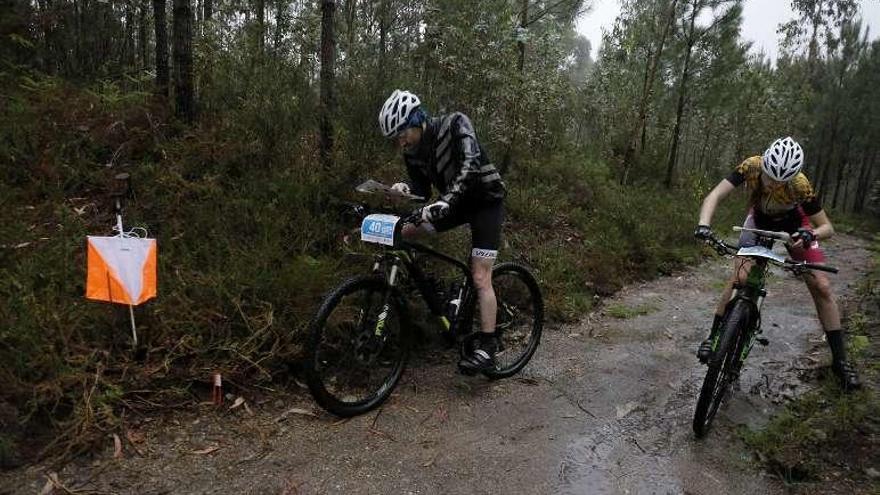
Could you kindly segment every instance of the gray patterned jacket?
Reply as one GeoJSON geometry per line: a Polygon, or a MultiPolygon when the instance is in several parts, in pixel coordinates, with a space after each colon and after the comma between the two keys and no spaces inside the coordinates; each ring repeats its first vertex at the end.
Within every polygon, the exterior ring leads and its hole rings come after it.
{"type": "Polygon", "coordinates": [[[442,115],[429,119],[419,147],[403,154],[410,180],[409,184],[413,194],[429,198],[432,185],[441,193],[441,200],[448,202],[452,209],[465,200],[484,202],[498,201],[506,196],[506,188],[497,170],[478,141],[471,121],[466,115],[458,112],[447,115],[442,115]]]}

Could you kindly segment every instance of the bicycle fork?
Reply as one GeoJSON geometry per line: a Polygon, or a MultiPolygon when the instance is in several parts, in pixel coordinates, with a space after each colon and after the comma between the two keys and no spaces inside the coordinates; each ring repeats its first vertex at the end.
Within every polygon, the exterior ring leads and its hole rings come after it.
{"type": "MultiPolygon", "coordinates": [[[[375,325],[374,334],[377,337],[383,337],[384,326],[390,310],[390,300],[392,289],[396,286],[397,280],[397,276],[399,271],[398,260],[396,259],[392,264],[388,279],[387,288],[383,295],[382,305],[375,325]]],[[[378,269],[378,261],[374,268],[378,269]]]]}
{"type": "MultiPolygon", "coordinates": [[[[750,307],[754,314],[750,315],[747,339],[741,350],[739,358],[740,363],[744,362],[747,358],[755,343],[759,343],[763,346],[769,345],[769,341],[763,337],[759,337],[762,333],[760,314],[763,303],[767,293],[764,288],[748,287],[745,295],[740,295],[740,288],[737,288],[731,301],[738,299],[743,299],[751,303],[750,307]]],[[[721,338],[718,335],[712,347],[717,346],[717,341],[721,338]]]]}

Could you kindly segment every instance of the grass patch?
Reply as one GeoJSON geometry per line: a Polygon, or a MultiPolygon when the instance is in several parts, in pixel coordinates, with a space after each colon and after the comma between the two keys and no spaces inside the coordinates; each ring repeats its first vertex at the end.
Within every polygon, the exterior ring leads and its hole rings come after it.
{"type": "Polygon", "coordinates": [[[615,318],[622,319],[628,319],[649,314],[658,310],[657,306],[649,304],[644,304],[632,307],[617,303],[609,306],[606,310],[607,314],[615,318]]]}

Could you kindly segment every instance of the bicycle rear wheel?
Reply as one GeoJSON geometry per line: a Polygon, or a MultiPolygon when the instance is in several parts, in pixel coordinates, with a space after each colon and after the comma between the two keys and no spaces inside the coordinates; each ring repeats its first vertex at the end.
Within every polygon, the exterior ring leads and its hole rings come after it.
{"type": "Polygon", "coordinates": [[[739,357],[737,340],[746,335],[750,323],[752,307],[745,300],[736,300],[729,310],[721,330],[721,336],[717,348],[709,361],[708,368],[698,399],[693,422],[693,430],[697,438],[702,438],[708,431],[721,403],[724,399],[730,385],[735,378],[739,364],[739,357]]]}
{"type": "Polygon", "coordinates": [[[537,282],[527,267],[511,262],[497,264],[493,269],[492,281],[497,301],[497,311],[496,330],[498,334],[500,346],[496,356],[496,369],[483,372],[488,378],[497,379],[509,377],[520,371],[528,362],[534,354],[540,341],[543,325],[543,299],[537,282]]]}
{"type": "Polygon", "coordinates": [[[379,276],[364,276],[347,280],[327,296],[309,326],[309,339],[307,344],[306,381],[313,396],[320,406],[337,416],[348,417],[362,414],[382,404],[395,388],[405,368],[410,346],[405,331],[405,310],[398,294],[379,276]]]}

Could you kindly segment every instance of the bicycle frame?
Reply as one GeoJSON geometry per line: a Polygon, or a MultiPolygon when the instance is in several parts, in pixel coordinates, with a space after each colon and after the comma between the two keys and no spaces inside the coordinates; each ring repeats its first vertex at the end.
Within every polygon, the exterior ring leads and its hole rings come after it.
{"type": "MultiPolygon", "coordinates": [[[[746,340],[739,357],[739,362],[744,362],[748,356],[756,341],[758,336],[761,332],[761,321],[760,314],[763,302],[766,297],[765,280],[768,262],[764,259],[758,258],[752,258],[754,263],[750,269],[745,284],[734,284],[734,293],[728,305],[730,308],[736,300],[746,301],[755,313],[749,318],[749,324],[746,330],[746,340]]],[[[717,344],[718,336],[713,346],[717,344]]]]}
{"type": "MultiPolygon", "coordinates": [[[[438,301],[434,289],[427,283],[428,278],[423,270],[415,261],[413,253],[418,252],[439,260],[458,269],[462,273],[465,283],[461,297],[462,302],[456,320],[466,319],[472,315],[475,300],[473,288],[474,284],[470,266],[459,260],[419,243],[407,241],[401,241],[398,246],[391,248],[383,247],[382,253],[378,255],[373,267],[373,271],[378,271],[386,265],[385,276],[390,288],[396,287],[398,280],[398,275],[401,265],[412,278],[424,301],[433,315],[439,318],[445,329],[449,331],[455,322],[450,322],[443,313],[442,301],[438,301]]],[[[387,293],[384,307],[387,309],[387,293]]],[[[378,327],[376,332],[382,332],[378,327]]]]}

